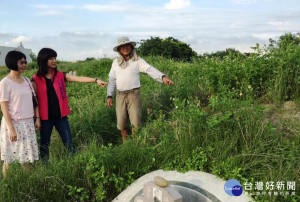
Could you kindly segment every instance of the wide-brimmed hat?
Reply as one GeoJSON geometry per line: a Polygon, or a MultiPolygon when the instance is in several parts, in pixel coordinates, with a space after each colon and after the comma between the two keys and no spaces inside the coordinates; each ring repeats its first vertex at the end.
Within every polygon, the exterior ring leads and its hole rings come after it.
{"type": "Polygon", "coordinates": [[[119,47],[126,44],[130,44],[134,47],[136,46],[136,42],[132,41],[130,41],[128,37],[120,37],[118,40],[118,45],[113,48],[113,50],[117,52],[118,51],[118,47],[119,47]]]}

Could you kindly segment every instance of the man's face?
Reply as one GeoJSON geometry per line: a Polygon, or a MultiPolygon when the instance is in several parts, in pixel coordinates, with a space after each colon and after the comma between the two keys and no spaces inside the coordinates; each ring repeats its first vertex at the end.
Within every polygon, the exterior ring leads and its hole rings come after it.
{"type": "Polygon", "coordinates": [[[127,56],[131,53],[132,49],[131,45],[129,44],[125,44],[119,47],[119,49],[120,53],[125,56],[127,56]]]}

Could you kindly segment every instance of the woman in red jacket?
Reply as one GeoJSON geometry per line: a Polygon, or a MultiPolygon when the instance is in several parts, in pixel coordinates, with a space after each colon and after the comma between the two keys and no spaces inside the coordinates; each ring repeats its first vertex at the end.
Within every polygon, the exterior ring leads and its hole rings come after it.
{"type": "Polygon", "coordinates": [[[37,59],[39,68],[37,74],[33,76],[33,85],[36,91],[39,105],[41,123],[40,138],[40,151],[41,159],[45,160],[49,160],[49,148],[52,130],[54,125],[56,128],[65,146],[71,154],[75,154],[75,148],[73,143],[67,115],[71,112],[68,104],[68,100],[66,90],[66,81],[72,82],[76,82],[91,83],[96,82],[100,87],[105,87],[107,83],[100,80],[96,78],[82,77],[76,76],[63,72],[57,70],[57,65],[56,61],[57,53],[52,49],[48,48],[44,48],[39,51],[37,59]]]}

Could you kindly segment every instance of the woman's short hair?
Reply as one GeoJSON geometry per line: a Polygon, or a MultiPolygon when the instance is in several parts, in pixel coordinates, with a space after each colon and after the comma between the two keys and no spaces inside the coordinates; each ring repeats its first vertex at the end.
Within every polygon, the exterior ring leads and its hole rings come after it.
{"type": "Polygon", "coordinates": [[[48,68],[47,63],[49,59],[53,57],[57,57],[57,55],[56,51],[50,48],[42,48],[39,52],[37,57],[37,61],[39,68],[37,74],[37,76],[45,76],[47,74],[48,70],[48,68]]]}
{"type": "Polygon", "coordinates": [[[26,61],[26,55],[19,51],[15,51],[15,50],[13,51],[9,51],[6,56],[5,59],[6,66],[10,69],[16,71],[18,71],[18,64],[17,66],[18,61],[22,59],[23,57],[26,61]]]}

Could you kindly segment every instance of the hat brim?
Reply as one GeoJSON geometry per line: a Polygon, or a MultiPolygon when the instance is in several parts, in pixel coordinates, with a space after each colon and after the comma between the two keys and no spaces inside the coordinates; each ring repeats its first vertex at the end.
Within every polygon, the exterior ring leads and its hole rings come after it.
{"type": "Polygon", "coordinates": [[[118,44],[120,45],[114,47],[113,50],[117,52],[118,52],[118,48],[123,45],[127,44],[131,44],[134,48],[136,46],[136,42],[130,41],[132,42],[127,42],[122,44],[118,44]]]}

